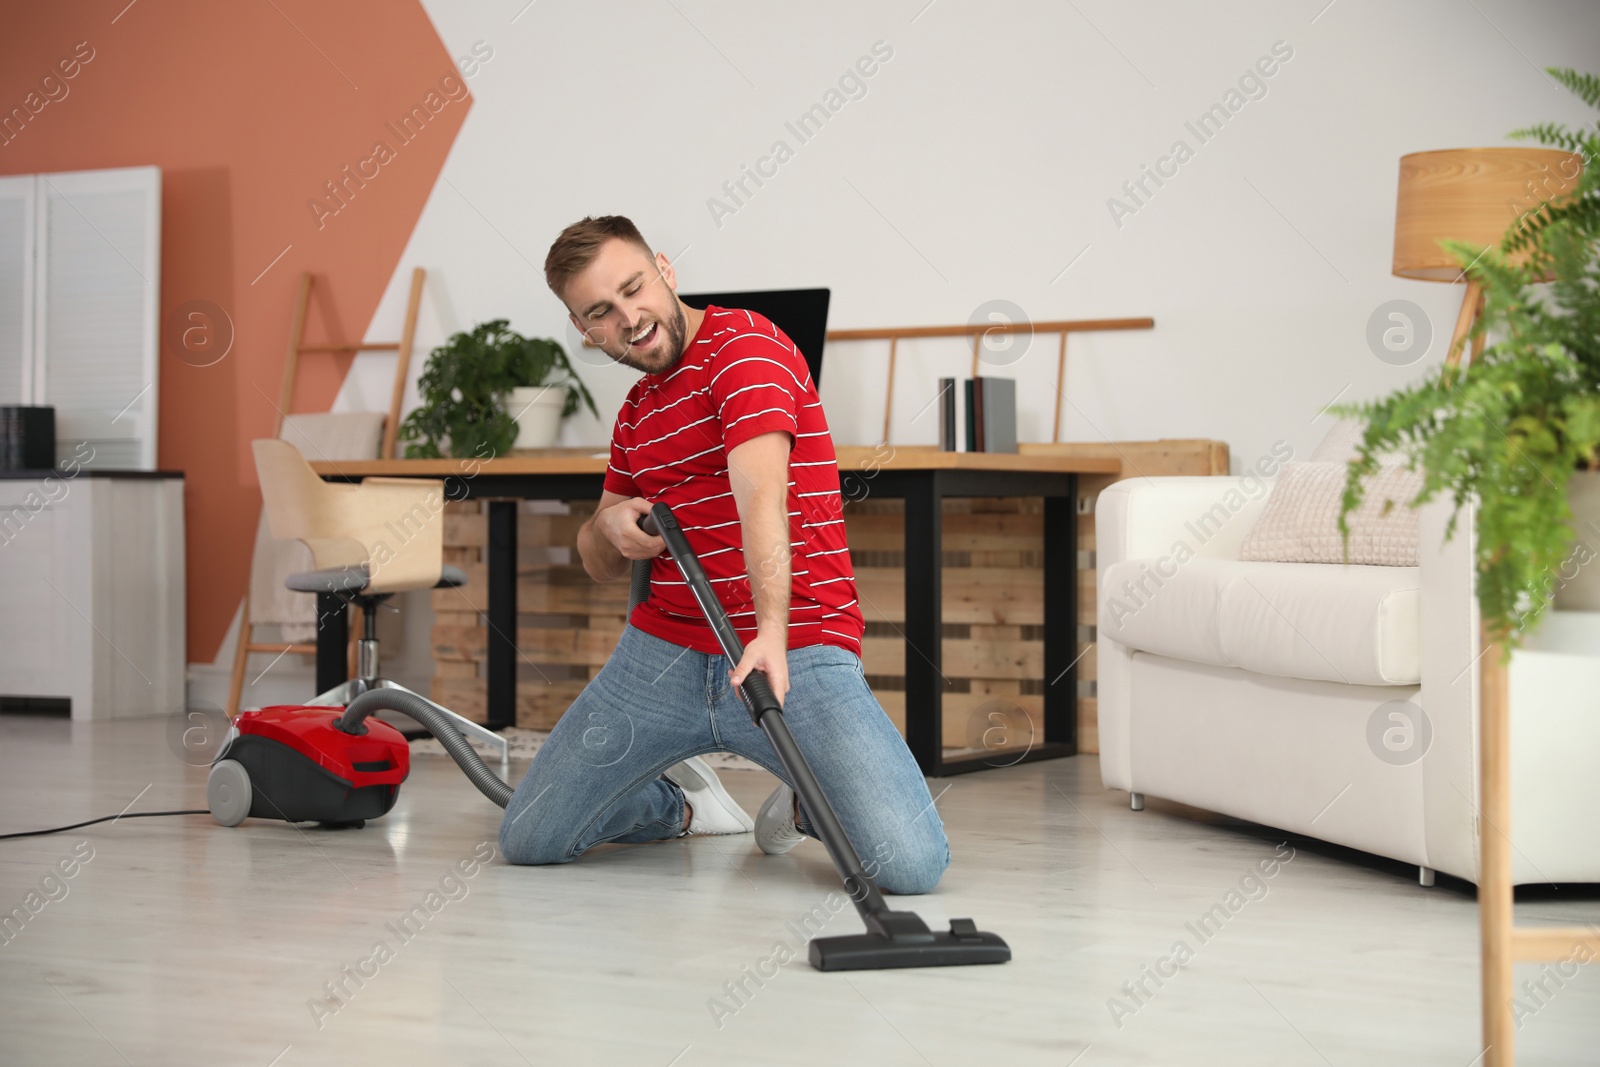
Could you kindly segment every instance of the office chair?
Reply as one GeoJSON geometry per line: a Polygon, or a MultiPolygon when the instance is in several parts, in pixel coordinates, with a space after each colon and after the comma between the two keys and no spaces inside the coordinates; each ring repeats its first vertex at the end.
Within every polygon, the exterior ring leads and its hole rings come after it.
{"type": "MultiPolygon", "coordinates": [[[[284,584],[296,592],[333,595],[362,609],[363,627],[357,646],[357,676],[307,702],[312,705],[345,705],[362,693],[378,687],[406,689],[380,674],[376,619],[377,608],[396,593],[414,589],[451,588],[466,584],[466,574],[443,562],[444,482],[436,480],[405,478],[368,478],[357,484],[325,483],[292,444],[281,439],[257,439],[252,444],[266,513],[274,538],[300,540],[310,550],[315,570],[290,574],[284,584]]],[[[436,704],[467,738],[477,738],[498,748],[503,769],[509,764],[509,743],[503,736],[436,704]]]]}

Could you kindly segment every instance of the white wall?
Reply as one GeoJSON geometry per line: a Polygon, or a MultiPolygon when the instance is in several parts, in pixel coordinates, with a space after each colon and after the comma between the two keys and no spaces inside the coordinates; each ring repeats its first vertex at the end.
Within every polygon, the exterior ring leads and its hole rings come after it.
{"type": "MultiPolygon", "coordinates": [[[[1208,436],[1229,442],[1237,468],[1284,438],[1305,455],[1328,421],[1311,422],[1329,400],[1370,398],[1409,380],[1441,357],[1461,289],[1389,275],[1397,159],[1410,150],[1501,144],[1508,129],[1542,120],[1586,121],[1586,109],[1535,69],[1549,64],[1600,71],[1600,6],[1491,0],[1175,3],[1017,0],[846,0],[782,5],[739,1],[428,3],[428,10],[452,55],[494,54],[468,81],[476,101],[368,334],[398,336],[410,267],[430,270],[416,364],[451,332],[500,316],[527,334],[572,338],[539,268],[556,232],[584,214],[625,213],[678,265],[686,291],[829,285],[833,328],[963,323],[983,301],[1009,299],[1034,319],[1153,315],[1154,331],[1073,338],[1063,439],[1208,436]],[[1431,316],[1435,341],[1424,363],[1398,368],[1377,360],[1364,339],[1369,314],[1390,298],[1412,299],[1431,316]],[[1294,54],[1208,144],[1184,129],[1281,40],[1294,54]],[[807,144],[785,129],[880,40],[894,54],[807,144]],[[1182,137],[1196,152],[1136,213],[1115,224],[1106,202],[1182,137]],[[733,214],[715,223],[707,201],[783,138],[795,154],[733,214]]],[[[886,347],[856,344],[828,349],[822,392],[838,442],[871,443],[880,431],[886,347]]],[[[895,397],[896,443],[933,443],[934,418],[911,420],[933,394],[937,376],[966,374],[969,349],[955,339],[904,351],[895,397]]],[[[1042,339],[1004,373],[1018,377],[1021,438],[1047,441],[1054,398],[1055,339],[1042,339]]],[[[594,364],[582,368],[606,418],[569,422],[566,443],[601,444],[633,372],[594,364]]],[[[363,355],[339,405],[376,409],[386,405],[391,356],[363,355]]]]}
{"type": "MultiPolygon", "coordinates": [[[[834,328],[963,323],[987,300],[1010,300],[1034,320],[1153,316],[1154,331],[1076,336],[1070,346],[1063,440],[1213,437],[1230,443],[1236,471],[1286,441],[1305,457],[1328,427],[1324,404],[1379,396],[1441,360],[1462,290],[1389,275],[1398,157],[1425,149],[1504,144],[1507,130],[1547,119],[1581,124],[1594,116],[1537,69],[1557,65],[1600,73],[1600,5],[1502,0],[1127,2],[1104,0],[829,0],[783,4],[728,0],[424,2],[453,56],[493,53],[467,80],[476,100],[366,336],[398,337],[412,266],[429,270],[413,372],[448,334],[502,316],[527,335],[559,337],[578,358],[604,417],[569,420],[564,443],[601,445],[634,374],[576,346],[562,308],[542,283],[543,255],[560,228],[586,214],[625,213],[677,264],[685,292],[828,285],[834,328]],[[1382,302],[1410,299],[1431,318],[1433,346],[1421,363],[1399,368],[1378,360],[1366,343],[1367,320],[1382,302]],[[894,56],[804,145],[787,128],[881,40],[894,56]],[[1281,40],[1294,54],[1207,144],[1186,129],[1281,40]],[[1118,227],[1106,202],[1183,138],[1195,155],[1118,227]],[[707,203],[783,138],[794,156],[718,226],[707,203]]],[[[821,390],[837,442],[873,443],[881,431],[886,345],[830,345],[821,390]]],[[[966,376],[971,349],[949,340],[902,347],[894,407],[894,443],[934,443],[936,419],[927,407],[940,375],[966,376]]],[[[1048,441],[1055,398],[1053,336],[997,372],[1018,378],[1020,439],[1048,441]]],[[[431,614],[422,596],[405,606],[405,638],[387,654],[390,673],[425,687],[431,614]]],[[[386,409],[394,357],[362,354],[335,408],[386,409]]]]}

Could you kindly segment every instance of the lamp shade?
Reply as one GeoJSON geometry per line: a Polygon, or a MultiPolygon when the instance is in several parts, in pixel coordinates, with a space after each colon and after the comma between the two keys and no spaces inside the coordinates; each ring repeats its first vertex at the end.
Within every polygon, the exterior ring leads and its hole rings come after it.
{"type": "MultiPolygon", "coordinates": [[[[1499,147],[1429,151],[1404,155],[1400,162],[1392,274],[1406,278],[1450,282],[1464,280],[1460,265],[1438,242],[1450,238],[1483,247],[1498,245],[1515,220],[1538,207],[1542,201],[1558,200],[1576,185],[1582,165],[1579,156],[1561,150],[1517,147],[1499,147]]],[[[1526,260],[1525,252],[1512,261],[1526,260]]]]}

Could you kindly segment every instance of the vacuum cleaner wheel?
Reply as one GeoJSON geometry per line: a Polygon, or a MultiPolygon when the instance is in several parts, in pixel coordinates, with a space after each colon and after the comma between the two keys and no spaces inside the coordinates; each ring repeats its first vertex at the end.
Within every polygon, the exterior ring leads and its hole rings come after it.
{"type": "Polygon", "coordinates": [[[222,759],[213,764],[208,777],[207,788],[207,801],[210,812],[219,824],[231,827],[240,824],[248,815],[252,805],[252,789],[248,772],[240,762],[229,759],[222,759]]]}

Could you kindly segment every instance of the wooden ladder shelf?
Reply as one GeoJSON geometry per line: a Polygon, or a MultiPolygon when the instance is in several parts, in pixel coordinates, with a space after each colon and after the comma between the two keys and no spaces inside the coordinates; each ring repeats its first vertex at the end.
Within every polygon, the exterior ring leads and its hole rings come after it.
{"type": "MultiPolygon", "coordinates": [[[[292,406],[301,356],[308,354],[335,354],[366,351],[394,351],[397,356],[389,409],[384,425],[380,458],[394,459],[401,407],[408,379],[425,271],[419,266],[413,270],[401,339],[396,342],[305,344],[305,336],[313,279],[311,272],[301,273],[292,319],[289,346],[280,388],[274,437],[281,437],[284,422],[292,406]]],[[[307,643],[265,643],[256,641],[251,617],[248,587],[243,602],[239,639],[236,646],[226,711],[231,719],[239,710],[248,658],[251,653],[303,654],[315,655],[316,645],[307,643]]],[[[353,672],[356,630],[352,630],[350,647],[351,667],[353,672]]]]}

